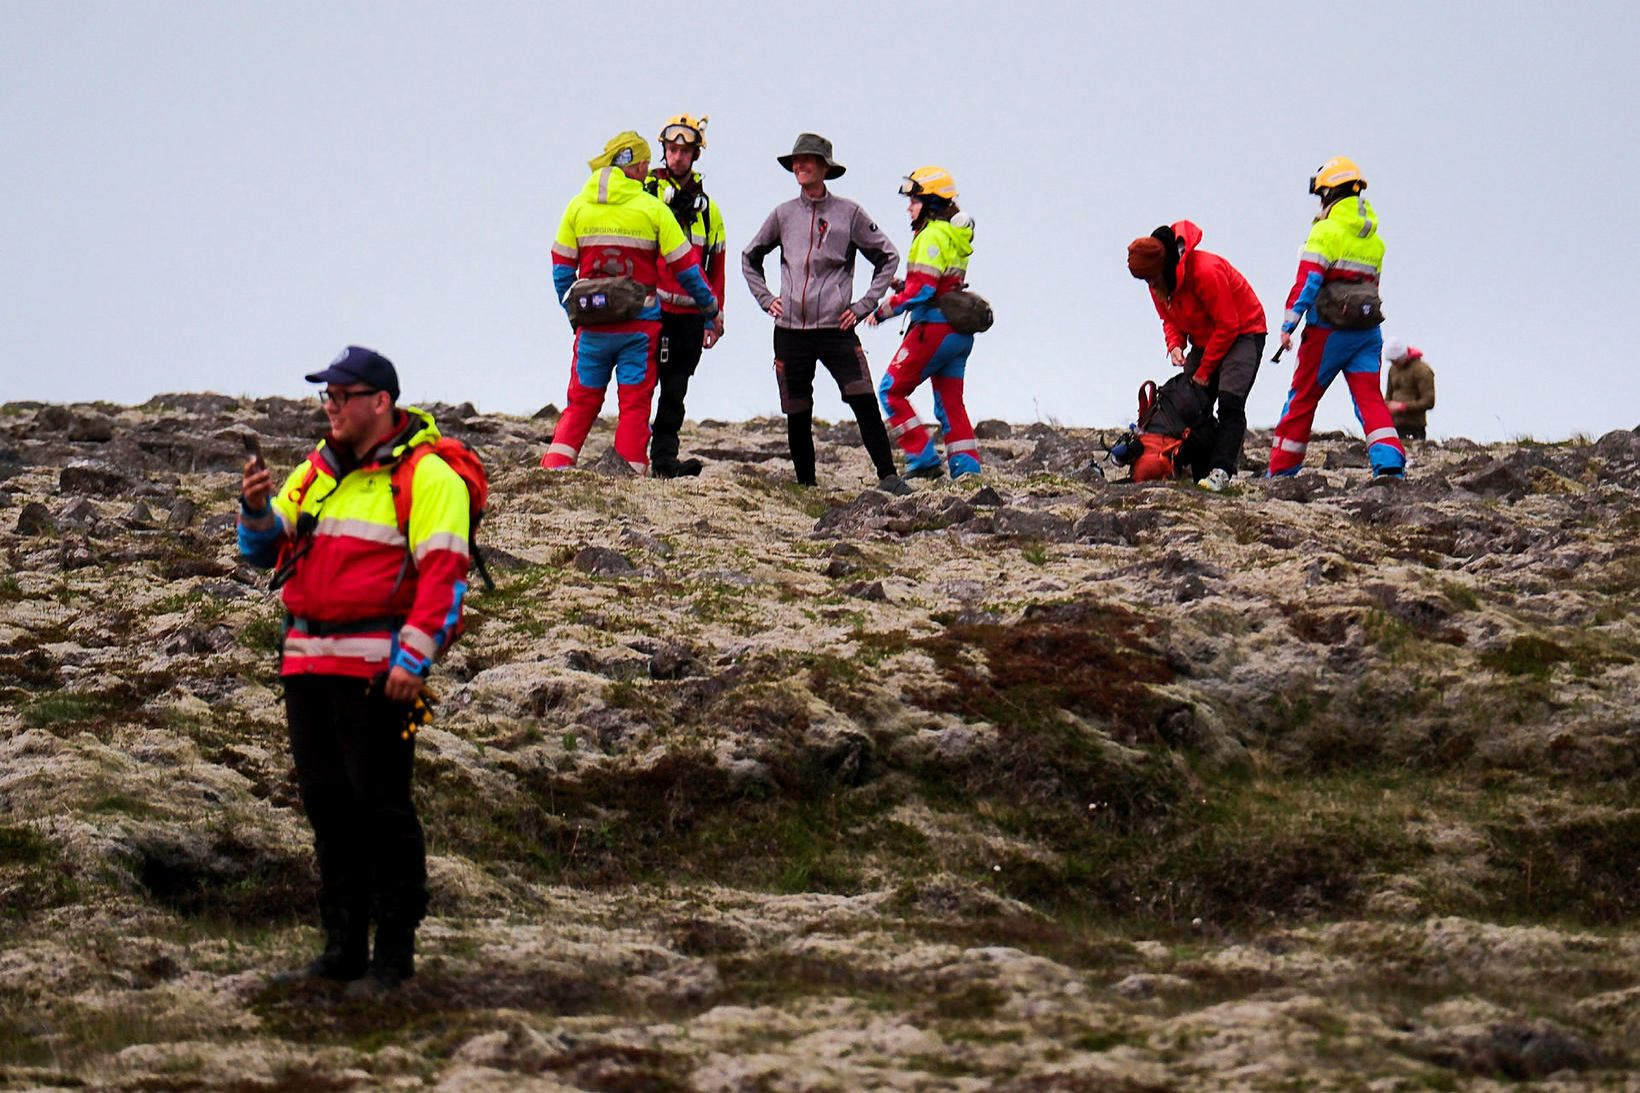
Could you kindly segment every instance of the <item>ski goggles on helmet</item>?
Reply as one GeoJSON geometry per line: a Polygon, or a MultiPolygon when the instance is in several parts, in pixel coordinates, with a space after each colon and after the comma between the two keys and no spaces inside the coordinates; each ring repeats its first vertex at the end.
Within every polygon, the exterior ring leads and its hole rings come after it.
{"type": "Polygon", "coordinates": [[[679,124],[674,124],[664,127],[660,135],[664,143],[680,142],[691,145],[698,145],[701,141],[701,133],[696,129],[690,126],[679,124]]]}
{"type": "Polygon", "coordinates": [[[903,179],[898,191],[900,195],[910,197],[927,195],[918,181],[907,176],[903,179]]]}

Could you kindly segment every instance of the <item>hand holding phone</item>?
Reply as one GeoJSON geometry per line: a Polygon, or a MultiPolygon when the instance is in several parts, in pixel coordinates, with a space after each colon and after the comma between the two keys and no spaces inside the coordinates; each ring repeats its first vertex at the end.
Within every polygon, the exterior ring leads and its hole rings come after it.
{"type": "Polygon", "coordinates": [[[265,462],[258,437],[250,433],[244,433],[241,439],[247,459],[243,469],[241,494],[244,506],[249,512],[260,512],[265,509],[272,490],[272,481],[265,462]]]}

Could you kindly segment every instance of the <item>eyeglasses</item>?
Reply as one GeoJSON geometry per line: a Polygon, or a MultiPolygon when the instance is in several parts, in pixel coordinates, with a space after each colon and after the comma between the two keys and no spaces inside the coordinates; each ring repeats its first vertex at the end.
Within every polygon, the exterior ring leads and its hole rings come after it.
{"type": "Polygon", "coordinates": [[[339,408],[343,408],[354,398],[376,394],[381,389],[375,388],[368,388],[356,390],[326,390],[318,393],[317,397],[322,406],[334,405],[339,408]]]}
{"type": "Polygon", "coordinates": [[[699,143],[701,135],[698,130],[692,127],[679,124],[666,126],[662,131],[660,139],[664,142],[680,142],[692,145],[699,143]]]}

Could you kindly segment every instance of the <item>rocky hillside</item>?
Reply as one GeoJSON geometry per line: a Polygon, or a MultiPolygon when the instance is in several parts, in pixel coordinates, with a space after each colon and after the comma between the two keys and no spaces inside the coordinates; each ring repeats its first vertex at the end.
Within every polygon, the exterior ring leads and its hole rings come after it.
{"type": "Polygon", "coordinates": [[[1640,669],[1639,434],[1562,444],[1427,443],[1404,484],[1370,484],[1358,441],[1321,437],[1305,476],[1211,495],[1190,487],[1109,484],[1091,470],[1099,438],[1083,430],[985,423],[986,476],[893,498],[871,491],[852,424],[822,430],[819,491],[792,485],[780,420],[690,426],[684,446],[709,462],[698,480],[634,480],[594,433],[586,469],[550,477],[534,468],[553,422],[434,407],[446,429],[479,445],[494,469],[494,504],[482,530],[499,587],[473,596],[469,633],[435,673],[440,716],[419,738],[418,796],[429,837],[434,904],[417,979],[385,1002],[269,982],[315,947],[310,838],[294,796],[273,657],[279,614],[262,575],[238,565],[231,530],[241,432],[257,432],[277,470],[295,463],[321,425],[308,404],[206,396],[162,396],[144,406],[7,404],[0,417],[0,1088],[197,1089],[973,1090],[1486,1089],[1536,1079],[1549,1089],[1640,1088],[1640,669]]]}

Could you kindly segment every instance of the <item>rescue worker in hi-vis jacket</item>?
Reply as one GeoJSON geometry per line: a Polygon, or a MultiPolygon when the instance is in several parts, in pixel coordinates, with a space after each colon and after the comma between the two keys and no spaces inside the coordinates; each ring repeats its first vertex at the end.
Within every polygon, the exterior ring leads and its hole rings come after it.
{"type": "MultiPolygon", "coordinates": [[[[668,266],[661,266],[658,293],[661,309],[661,329],[658,359],[658,388],[650,448],[652,474],[666,478],[698,475],[703,468],[699,459],[679,459],[679,432],[684,419],[687,390],[704,350],[711,348],[724,333],[723,311],[710,321],[668,266]]],[[[643,184],[645,191],[668,205],[689,240],[691,251],[721,309],[725,303],[725,230],[720,206],[705,192],[701,174],[693,168],[707,146],[706,133],[708,118],[681,114],[670,119],[658,135],[663,163],[653,169],[643,184]]]]}
{"type": "Polygon", "coordinates": [[[305,378],[326,385],[321,397],[330,433],[275,493],[268,470],[257,455],[244,465],[238,528],[239,552],[255,565],[276,568],[286,616],[280,667],[298,789],[314,832],[324,949],[298,976],[360,981],[358,990],[391,989],[413,974],[414,934],[428,906],[424,836],[410,792],[415,737],[408,720],[432,661],[459,635],[469,566],[469,494],[464,480],[436,452],[415,450],[439,442],[440,432],[427,412],[398,404],[399,384],[393,364],[371,350],[350,346],[326,368],[305,378]],[[395,483],[409,485],[408,514],[401,525],[395,483]],[[368,947],[371,920],[376,926],[374,952],[368,947]]]}
{"type": "Polygon", "coordinates": [[[955,203],[959,195],[953,176],[941,166],[922,166],[903,179],[899,193],[909,198],[907,209],[914,235],[906,261],[904,286],[880,305],[869,321],[874,324],[909,311],[911,324],[879,387],[879,397],[887,419],[889,434],[907,455],[907,477],[938,478],[942,473],[940,454],[909,401],[909,395],[926,379],[933,389],[935,414],[944,436],[947,460],[952,478],[980,473],[981,463],[977,440],[964,403],[965,372],[975,335],[955,332],[939,307],[939,297],[964,286],[974,235],[973,221],[955,203]]]}
{"type": "Polygon", "coordinates": [[[1283,351],[1291,346],[1292,333],[1301,319],[1306,322],[1289,395],[1276,428],[1267,473],[1272,476],[1295,475],[1302,465],[1320,397],[1341,372],[1349,388],[1364,434],[1374,475],[1400,477],[1405,471],[1405,452],[1379,388],[1382,333],[1376,324],[1360,329],[1338,329],[1319,319],[1316,306],[1318,295],[1335,282],[1379,283],[1385,250],[1374,209],[1362,195],[1368,183],[1355,163],[1344,156],[1326,161],[1310,180],[1310,192],[1318,197],[1322,208],[1312,225],[1300,257],[1296,278],[1287,300],[1281,338],[1283,351]]]}
{"type": "Polygon", "coordinates": [[[649,143],[632,130],[608,140],[603,151],[588,161],[593,174],[565,209],[552,247],[553,279],[560,300],[576,328],[570,380],[565,408],[540,466],[548,470],[572,468],[599,412],[611,377],[618,383],[618,411],[614,450],[640,475],[649,472],[650,404],[655,382],[662,313],[657,295],[662,265],[668,268],[708,322],[716,318],[719,304],[701,274],[689,242],[669,208],[642,188],[649,171],[649,143]],[[572,311],[571,290],[581,278],[622,279],[643,295],[630,314],[597,315],[596,310],[572,311]]]}

